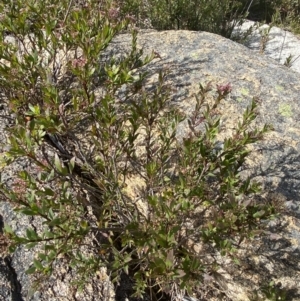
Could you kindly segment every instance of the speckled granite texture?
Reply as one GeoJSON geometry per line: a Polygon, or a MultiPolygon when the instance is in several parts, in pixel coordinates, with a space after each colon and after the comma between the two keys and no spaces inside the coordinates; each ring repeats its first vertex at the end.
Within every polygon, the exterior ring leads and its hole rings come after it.
{"type": "MultiPolygon", "coordinates": [[[[205,84],[212,81],[212,85],[231,83],[234,90],[220,108],[223,114],[222,122],[230,132],[254,96],[260,98],[259,115],[256,121],[257,126],[267,123],[273,124],[275,130],[267,135],[266,139],[253,147],[253,152],[243,173],[261,181],[266,189],[284,200],[289,209],[284,219],[285,224],[276,224],[273,228],[276,234],[271,237],[244,248],[245,259],[238,271],[232,270],[234,276],[228,280],[228,284],[225,289],[228,301],[248,300],[251,293],[258,285],[271,280],[280,281],[287,291],[287,300],[300,300],[300,265],[299,261],[300,243],[300,212],[299,208],[300,194],[300,128],[299,124],[300,110],[300,74],[278,64],[273,60],[257,54],[243,46],[213,34],[201,32],[177,31],[158,32],[144,31],[139,35],[138,44],[143,47],[146,54],[153,50],[161,56],[146,66],[149,72],[148,85],[155,85],[158,70],[169,69],[168,82],[172,84],[172,99],[174,104],[189,114],[195,104],[193,94],[197,92],[199,83],[205,84]]],[[[49,300],[106,300],[91,280],[90,290],[81,299],[71,294],[68,288],[70,278],[64,275],[56,281],[49,281],[49,289],[32,295],[28,293],[30,278],[23,274],[28,265],[32,254],[26,254],[23,249],[11,257],[9,266],[5,264],[4,259],[0,260],[0,280],[10,283],[18,283],[16,295],[12,285],[9,290],[0,284],[0,300],[18,301],[49,300]]],[[[122,34],[117,37],[107,50],[107,54],[119,54],[130,49],[131,35],[122,34]]],[[[4,223],[10,223],[16,219],[7,204],[0,202],[0,210],[4,223]]],[[[179,139],[186,133],[186,126],[184,122],[179,126],[177,134],[179,139]]],[[[228,263],[228,270],[224,272],[224,279],[233,267],[228,263]]],[[[17,220],[16,228],[27,226],[17,220]]]]}

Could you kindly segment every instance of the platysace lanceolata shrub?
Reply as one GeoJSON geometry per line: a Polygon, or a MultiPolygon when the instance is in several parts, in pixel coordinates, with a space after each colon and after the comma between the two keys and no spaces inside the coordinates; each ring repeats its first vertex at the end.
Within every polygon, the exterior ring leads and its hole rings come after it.
{"type": "Polygon", "coordinates": [[[217,254],[233,257],[240,243],[263,228],[263,222],[276,214],[276,208],[271,204],[256,201],[255,195],[259,192],[259,185],[239,175],[249,151],[246,146],[261,139],[270,126],[250,131],[250,125],[256,116],[257,101],[253,101],[231,136],[220,141],[218,137],[221,130],[218,109],[221,102],[231,91],[230,84],[217,86],[215,103],[208,104],[205,99],[211,88],[200,86],[193,115],[185,116],[170,103],[170,86],[165,84],[167,73],[161,71],[153,89],[145,85],[146,74],[141,68],[151,61],[156,55],[146,57],[137,47],[137,37],[134,31],[130,52],[106,59],[102,55],[114,36],[128,26],[129,21],[119,20],[117,7],[101,6],[95,1],[89,1],[79,7],[74,1],[37,1],[1,1],[0,81],[1,97],[15,117],[13,125],[7,129],[9,150],[5,154],[7,168],[24,158],[32,164],[26,169],[15,173],[15,185],[1,184],[2,195],[14,205],[16,211],[42,221],[40,229],[28,228],[22,236],[6,225],[6,231],[12,242],[11,251],[21,244],[29,248],[38,247],[38,252],[28,272],[46,276],[52,273],[58,258],[64,258],[77,272],[76,285],[83,285],[101,267],[106,267],[115,282],[124,271],[135,280],[135,295],[140,296],[147,291],[154,301],[156,292],[162,292],[176,299],[176,294],[190,293],[205,277],[215,275],[218,268],[217,254]],[[176,135],[179,122],[186,120],[190,133],[182,139],[176,135]]]}

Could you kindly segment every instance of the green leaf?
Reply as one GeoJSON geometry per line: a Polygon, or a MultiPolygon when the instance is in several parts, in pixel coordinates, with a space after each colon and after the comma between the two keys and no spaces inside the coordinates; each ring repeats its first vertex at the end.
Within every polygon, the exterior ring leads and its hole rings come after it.
{"type": "Polygon", "coordinates": [[[46,188],[48,187],[44,188],[44,189],[43,193],[48,196],[54,196],[55,193],[54,192],[51,188],[46,188]]]}
{"type": "Polygon", "coordinates": [[[44,269],[42,264],[41,263],[41,262],[36,259],[35,260],[34,258],[33,263],[37,270],[42,271],[44,270],[42,269],[44,269]]]}
{"type": "Polygon", "coordinates": [[[47,260],[47,256],[43,253],[39,253],[38,256],[41,260],[47,260]]]}
{"type": "Polygon", "coordinates": [[[63,224],[65,222],[61,219],[63,218],[57,217],[59,218],[55,218],[49,223],[48,224],[49,227],[58,226],[63,224]]]}
{"type": "Polygon", "coordinates": [[[29,243],[25,245],[26,250],[27,249],[31,249],[35,247],[38,243],[39,242],[31,242],[33,243],[29,243]]]}
{"type": "Polygon", "coordinates": [[[14,235],[14,233],[11,227],[7,224],[5,224],[4,227],[4,231],[7,235],[8,234],[14,235]]]}
{"type": "Polygon", "coordinates": [[[87,221],[82,221],[80,222],[80,226],[83,230],[87,230],[87,229],[89,225],[87,221]]]}
{"type": "Polygon", "coordinates": [[[46,238],[54,238],[54,236],[55,236],[53,232],[47,231],[46,230],[43,234],[43,237],[46,238]]]}
{"type": "Polygon", "coordinates": [[[28,104],[28,106],[31,112],[35,115],[40,115],[40,110],[39,106],[33,106],[32,104],[28,104]]]}
{"type": "Polygon", "coordinates": [[[263,216],[264,216],[265,212],[264,210],[261,210],[259,211],[254,214],[253,215],[254,218],[259,218],[263,216]]]}
{"type": "Polygon", "coordinates": [[[57,154],[55,152],[54,164],[57,169],[61,174],[62,172],[62,165],[60,160],[57,154]]]}
{"type": "Polygon", "coordinates": [[[35,231],[35,230],[28,228],[26,231],[26,235],[29,240],[34,240],[38,239],[38,236],[36,232],[35,231]]]}
{"type": "Polygon", "coordinates": [[[52,260],[57,257],[57,255],[55,251],[53,250],[51,250],[48,255],[48,259],[49,261],[52,260]]]}
{"type": "Polygon", "coordinates": [[[28,274],[32,274],[36,272],[36,267],[34,266],[32,267],[28,269],[27,269],[25,273],[28,274]]]}
{"type": "Polygon", "coordinates": [[[54,214],[53,210],[51,207],[48,212],[48,215],[49,219],[53,220],[55,215],[54,214]]]}
{"type": "Polygon", "coordinates": [[[164,273],[166,269],[166,265],[165,261],[161,258],[155,258],[153,264],[153,268],[155,272],[155,273],[159,274],[163,274],[164,273]]]}
{"type": "Polygon", "coordinates": [[[23,214],[31,216],[37,215],[37,212],[32,210],[33,209],[27,208],[22,208],[17,210],[23,214]]]}
{"type": "Polygon", "coordinates": [[[72,173],[73,169],[74,171],[75,163],[75,157],[72,157],[68,164],[69,168],[69,172],[72,173]]]}

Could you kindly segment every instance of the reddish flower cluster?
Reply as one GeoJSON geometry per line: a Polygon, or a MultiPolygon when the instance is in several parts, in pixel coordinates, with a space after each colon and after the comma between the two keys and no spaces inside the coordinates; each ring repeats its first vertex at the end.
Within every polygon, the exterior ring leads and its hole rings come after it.
{"type": "Polygon", "coordinates": [[[87,60],[82,58],[78,58],[80,59],[74,59],[72,62],[72,66],[75,68],[81,68],[85,66],[87,62],[87,60]]]}
{"type": "Polygon", "coordinates": [[[229,94],[232,90],[232,87],[230,83],[226,83],[228,84],[218,85],[217,86],[217,92],[218,92],[220,96],[225,96],[229,94]]]}
{"type": "Polygon", "coordinates": [[[108,18],[115,20],[119,18],[120,13],[120,9],[118,8],[110,8],[108,12],[108,18]]]}

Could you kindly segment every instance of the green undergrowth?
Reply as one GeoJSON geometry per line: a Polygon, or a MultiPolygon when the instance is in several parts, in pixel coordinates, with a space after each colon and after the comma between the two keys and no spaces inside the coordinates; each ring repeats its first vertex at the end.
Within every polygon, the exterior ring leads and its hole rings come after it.
{"type": "Polygon", "coordinates": [[[298,0],[278,0],[274,1],[268,0],[226,0],[222,1],[214,0],[210,1],[202,0],[172,0],[168,1],[148,0],[115,0],[113,2],[122,16],[129,15],[135,18],[137,25],[142,28],[153,28],[157,30],[183,29],[199,31],[205,31],[215,33],[230,38],[234,27],[243,23],[245,19],[248,19],[262,23],[272,24],[289,30],[296,34],[300,32],[300,5],[298,0]]]}
{"type": "Polygon", "coordinates": [[[221,84],[214,87],[200,85],[192,115],[185,115],[170,103],[172,86],[166,84],[168,73],[162,69],[151,90],[144,84],[148,73],[140,71],[158,55],[154,52],[147,57],[137,46],[137,32],[133,30],[131,50],[117,58],[102,55],[115,36],[126,29],[134,27],[132,17],[122,17],[117,7],[92,0],[84,4],[64,0],[24,1],[3,0],[0,5],[1,24],[0,59],[0,79],[1,99],[13,117],[13,122],[7,129],[6,151],[2,156],[3,173],[12,168],[14,183],[1,182],[2,199],[11,202],[18,213],[35,219],[41,227],[30,227],[21,232],[9,225],[5,225],[6,235],[11,239],[10,252],[22,245],[29,249],[37,250],[33,262],[26,272],[42,279],[54,273],[61,258],[75,271],[74,285],[82,288],[101,267],[106,267],[113,282],[118,283],[121,274],[126,273],[134,279],[134,296],[151,295],[152,301],[162,294],[174,300],[180,295],[191,294],[196,286],[205,292],[213,288],[203,284],[206,278],[217,277],[220,266],[219,257],[228,258],[239,264],[237,252],[241,244],[263,233],[266,222],[277,214],[279,208],[269,200],[258,198],[261,192],[259,183],[241,177],[240,173],[249,154],[248,145],[259,142],[271,128],[268,124],[259,129],[253,127],[259,103],[254,99],[242,115],[231,136],[220,141],[220,135],[225,129],[220,126],[221,115],[218,109],[232,89],[231,84],[221,84]],[[177,125],[187,120],[188,134],[184,137],[177,137],[177,125]],[[27,169],[16,170],[14,164],[23,160],[30,162],[27,169]],[[213,103],[207,103],[207,96],[212,90],[216,94],[213,103]]]}
{"type": "Polygon", "coordinates": [[[139,27],[151,27],[157,30],[184,29],[191,30],[212,32],[229,38],[235,25],[241,24],[248,13],[248,7],[245,1],[236,1],[228,0],[222,1],[214,0],[210,1],[202,0],[177,0],[169,1],[147,0],[116,0],[114,4],[120,8],[120,13],[124,16],[129,14],[134,17],[139,27]]]}

